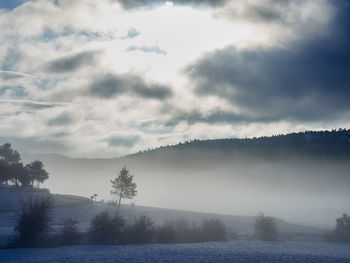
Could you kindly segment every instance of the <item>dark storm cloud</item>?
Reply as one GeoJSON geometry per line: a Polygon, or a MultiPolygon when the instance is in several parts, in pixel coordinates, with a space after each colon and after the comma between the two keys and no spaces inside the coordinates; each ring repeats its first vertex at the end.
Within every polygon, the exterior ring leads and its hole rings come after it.
{"type": "Polygon", "coordinates": [[[140,137],[138,136],[112,136],[106,140],[110,148],[111,147],[119,147],[117,146],[126,147],[131,147],[135,145],[139,140],[140,142],[140,137]]]}
{"type": "Polygon", "coordinates": [[[239,8],[231,8],[224,10],[231,18],[235,19],[240,18],[254,22],[262,23],[269,23],[269,22],[286,24],[284,23],[295,23],[297,19],[301,19],[302,13],[298,8],[299,8],[310,0],[261,0],[257,1],[247,1],[241,4],[239,8]]]}
{"type": "Polygon", "coordinates": [[[191,125],[198,123],[206,123],[215,124],[231,122],[241,122],[246,120],[244,119],[238,115],[231,113],[219,111],[212,112],[207,114],[201,113],[200,111],[194,110],[193,111],[187,112],[176,112],[172,118],[165,124],[168,127],[175,126],[182,121],[184,121],[191,125]]]}
{"type": "Polygon", "coordinates": [[[183,121],[191,125],[198,123],[219,124],[233,123],[237,124],[238,123],[243,124],[241,123],[260,122],[269,122],[279,120],[273,117],[257,117],[253,115],[238,113],[231,112],[218,109],[207,112],[202,112],[197,110],[193,110],[189,112],[175,111],[171,114],[171,118],[165,124],[165,126],[170,127],[176,126],[178,124],[183,121]]]}
{"type": "Polygon", "coordinates": [[[99,77],[92,82],[87,93],[91,96],[97,97],[105,99],[110,99],[119,95],[127,93],[134,94],[144,98],[151,99],[165,99],[172,96],[172,91],[168,86],[155,84],[151,84],[147,83],[140,77],[136,75],[126,74],[122,75],[108,74],[109,75],[99,77]]]}
{"type": "MultiPolygon", "coordinates": [[[[125,9],[143,8],[150,8],[163,5],[167,1],[161,0],[113,0],[120,2],[120,3],[125,9]]],[[[229,0],[172,0],[171,2],[176,5],[183,5],[202,6],[209,6],[214,7],[223,6],[229,0]]]]}
{"type": "Polygon", "coordinates": [[[190,77],[195,82],[197,95],[213,95],[224,98],[249,114],[253,114],[257,120],[262,119],[290,119],[306,121],[333,119],[350,112],[350,17],[349,9],[345,6],[338,11],[337,17],[329,29],[325,31],[324,35],[284,49],[260,49],[239,51],[233,47],[229,47],[208,54],[186,69],[190,77]]]}
{"type": "Polygon", "coordinates": [[[63,112],[54,118],[48,121],[48,125],[51,126],[63,126],[68,125],[74,122],[74,118],[69,113],[65,112],[63,112]]]}
{"type": "Polygon", "coordinates": [[[246,10],[243,15],[249,19],[253,21],[262,21],[266,22],[277,21],[283,21],[283,14],[280,9],[276,7],[281,7],[284,12],[286,8],[290,1],[271,1],[274,2],[278,2],[273,4],[276,4],[274,5],[265,5],[257,4],[246,7],[246,10]]]}
{"type": "MultiPolygon", "coordinates": [[[[232,0],[174,0],[168,2],[171,2],[175,5],[183,5],[199,7],[223,8],[223,13],[236,20],[236,19],[240,18],[244,20],[249,20],[255,22],[265,22],[288,23],[296,22],[296,20],[301,18],[302,14],[298,12],[297,7],[310,0],[268,0],[244,1],[236,2],[232,0]],[[235,3],[239,5],[230,6],[229,3],[235,3]]],[[[148,8],[152,8],[164,5],[166,1],[164,0],[113,0],[120,2],[124,9],[148,8]]]]}
{"type": "Polygon", "coordinates": [[[160,48],[161,47],[156,46],[146,47],[148,46],[143,46],[139,47],[135,46],[130,46],[127,50],[128,52],[137,51],[141,51],[147,53],[154,53],[158,54],[165,55],[168,53],[160,48]]]}
{"type": "Polygon", "coordinates": [[[88,52],[83,52],[72,55],[67,56],[48,62],[46,66],[47,71],[51,73],[67,73],[74,72],[85,66],[89,65],[94,64],[98,52],[94,51],[90,51],[88,52]]]}

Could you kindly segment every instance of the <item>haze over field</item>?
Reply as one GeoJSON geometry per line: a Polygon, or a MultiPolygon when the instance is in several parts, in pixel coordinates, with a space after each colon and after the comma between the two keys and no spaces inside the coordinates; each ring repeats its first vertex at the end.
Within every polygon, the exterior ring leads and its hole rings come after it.
{"type": "Polygon", "coordinates": [[[332,132],[314,132],[248,140],[232,140],[196,141],[114,159],[74,159],[57,155],[24,155],[23,158],[28,161],[39,159],[43,160],[51,176],[44,186],[50,188],[53,192],[80,195],[88,197],[94,193],[98,193],[98,199],[110,200],[114,198],[109,192],[111,188],[110,180],[116,177],[118,171],[126,165],[134,176],[138,187],[138,196],[132,201],[139,205],[238,215],[256,215],[260,210],[291,222],[322,226],[329,226],[334,224],[335,217],[348,209],[350,177],[349,178],[350,132],[345,130],[332,132]]]}
{"type": "MultiPolygon", "coordinates": [[[[125,207],[132,215],[124,226],[117,216],[110,218],[116,233],[107,243],[137,242],[139,237],[132,228],[137,209],[151,213],[196,215],[199,222],[203,214],[164,210],[175,209],[219,214],[230,223],[233,218],[249,218],[250,238],[255,234],[261,240],[277,240],[278,233],[274,217],[295,232],[313,233],[333,228],[337,218],[342,217],[337,223],[348,222],[348,231],[338,228],[326,237],[333,241],[350,241],[350,217],[341,214],[349,213],[350,179],[350,0],[47,0],[0,0],[0,188],[16,197],[0,200],[0,217],[7,218],[0,231],[6,234],[16,225],[9,218],[18,210],[20,195],[51,195],[46,188],[60,200],[73,201],[73,205],[65,203],[64,208],[76,215],[82,210],[85,229],[103,209],[115,212],[123,204],[137,204],[125,207]],[[267,237],[259,234],[259,219],[268,226],[267,237]],[[17,209],[6,207],[11,201],[17,202],[17,209]],[[118,205],[106,201],[117,200],[118,205]],[[115,196],[111,196],[112,184],[115,196]]],[[[202,226],[190,225],[183,232],[191,231],[191,238],[173,239],[188,242],[226,240],[226,234],[219,221],[209,222],[221,230],[221,237],[214,239],[203,238],[208,232],[204,220],[202,226]]],[[[91,229],[80,235],[79,244],[94,244],[101,232],[91,229]]],[[[40,232],[13,243],[13,247],[32,246],[31,239],[47,244],[40,232]]],[[[44,219],[48,217],[51,203],[47,200],[40,204],[37,200],[44,219]]],[[[57,214],[60,219],[67,215],[66,211],[57,214]]],[[[49,219],[43,233],[49,233],[49,219]]],[[[161,234],[158,228],[148,232],[161,234]]],[[[141,217],[144,224],[149,219],[141,217]]],[[[149,235],[148,242],[155,242],[149,235]]]]}

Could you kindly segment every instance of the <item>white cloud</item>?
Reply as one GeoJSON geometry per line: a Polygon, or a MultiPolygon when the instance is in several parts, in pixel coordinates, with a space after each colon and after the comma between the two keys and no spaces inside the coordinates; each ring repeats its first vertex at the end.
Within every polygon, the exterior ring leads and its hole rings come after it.
{"type": "MultiPolygon", "coordinates": [[[[216,138],[259,134],[263,131],[290,131],[290,125],[271,124],[265,129],[252,125],[236,127],[231,124],[180,123],[171,129],[165,125],[172,116],[172,112],[198,110],[203,113],[217,109],[238,112],[239,108],[217,98],[198,98],[193,91],[193,86],[183,73],[183,68],[207,52],[233,45],[242,49],[258,47],[271,48],[289,43],[312,32],[316,35],[328,22],[333,12],[325,0],[319,2],[294,0],[287,11],[281,8],[272,9],[282,15],[291,14],[286,21],[272,20],[267,23],[258,19],[264,12],[253,7],[264,5],[258,1],[234,1],[223,9],[197,8],[189,6],[173,5],[169,3],[153,9],[124,10],[117,1],[101,0],[63,0],[57,1],[38,0],[25,3],[12,10],[0,12],[0,62],[8,57],[8,64],[0,64],[0,86],[22,86],[26,94],[16,98],[13,92],[0,93],[1,99],[12,100],[23,100],[33,102],[31,107],[22,103],[0,101],[7,104],[0,109],[1,126],[0,135],[32,138],[39,135],[46,140],[53,139],[71,147],[59,149],[65,153],[77,156],[109,156],[120,155],[159,145],[174,143],[190,138],[216,138]],[[94,77],[106,72],[117,75],[125,74],[142,76],[149,83],[155,83],[171,87],[174,95],[163,101],[142,99],[132,93],[126,93],[107,101],[82,95],[88,88],[94,77]],[[98,56],[87,60],[82,59],[69,71],[59,74],[46,69],[54,61],[66,61],[91,51],[99,51],[98,56]],[[112,148],[105,138],[127,138],[128,134],[129,138],[141,138],[132,143],[126,139],[119,148],[116,142],[112,148]],[[64,113],[75,117],[65,125],[48,125],[64,113]],[[131,47],[158,47],[162,52],[129,52],[131,47]],[[33,105],[45,105],[53,103],[53,107],[34,107],[33,105]],[[17,78],[11,78],[10,74],[21,76],[17,78]]],[[[265,6],[272,6],[273,0],[263,0],[265,6]]]]}

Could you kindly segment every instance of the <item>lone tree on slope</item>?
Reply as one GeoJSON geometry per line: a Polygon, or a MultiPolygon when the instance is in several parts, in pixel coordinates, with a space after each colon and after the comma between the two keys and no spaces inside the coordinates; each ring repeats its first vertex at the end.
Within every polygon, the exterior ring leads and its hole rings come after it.
{"type": "Polygon", "coordinates": [[[133,175],[130,174],[126,167],[123,167],[121,171],[119,173],[118,177],[113,180],[111,180],[113,190],[110,192],[118,197],[119,197],[118,206],[119,207],[120,207],[121,201],[122,198],[131,199],[137,195],[136,184],[133,180],[133,175]]]}

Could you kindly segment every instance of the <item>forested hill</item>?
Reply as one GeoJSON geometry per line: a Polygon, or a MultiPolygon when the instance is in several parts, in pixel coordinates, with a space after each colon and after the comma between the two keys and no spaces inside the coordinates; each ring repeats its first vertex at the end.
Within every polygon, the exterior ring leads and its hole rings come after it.
{"type": "Polygon", "coordinates": [[[210,140],[197,140],[189,141],[170,146],[165,146],[141,152],[127,156],[129,158],[151,157],[158,156],[171,155],[175,156],[179,154],[182,156],[188,154],[192,155],[196,153],[203,155],[220,155],[229,157],[236,156],[241,156],[272,157],[295,156],[305,157],[306,156],[314,157],[337,158],[346,158],[350,157],[350,130],[343,129],[328,131],[308,131],[283,135],[277,135],[269,137],[265,137],[239,139],[233,138],[210,140]]]}
{"type": "Polygon", "coordinates": [[[95,159],[73,158],[50,154],[34,155],[22,155],[23,162],[30,162],[38,159],[42,161],[51,178],[43,185],[53,192],[90,197],[94,193],[98,193],[98,198],[110,200],[111,181],[125,165],[135,177],[138,189],[137,204],[197,211],[209,211],[217,213],[254,215],[260,211],[267,211],[272,215],[296,222],[327,224],[333,224],[336,215],[340,215],[349,209],[348,202],[350,198],[349,188],[350,182],[349,172],[350,168],[350,130],[295,133],[277,136],[246,139],[225,139],[188,142],[147,151],[114,159],[95,159]]]}

